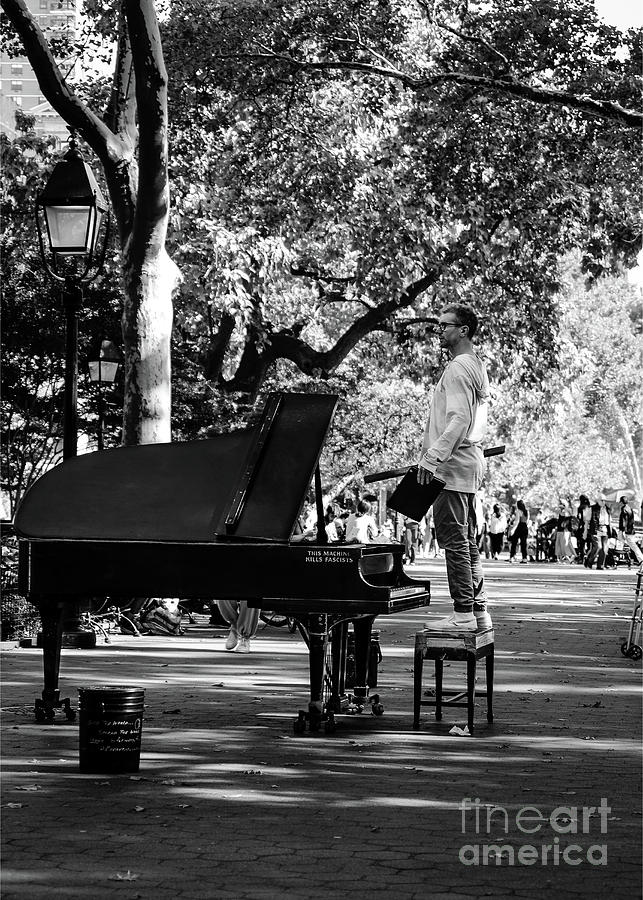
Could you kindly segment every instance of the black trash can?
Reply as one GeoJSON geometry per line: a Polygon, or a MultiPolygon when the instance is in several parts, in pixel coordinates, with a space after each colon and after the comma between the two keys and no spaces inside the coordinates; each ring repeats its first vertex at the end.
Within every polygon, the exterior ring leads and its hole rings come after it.
{"type": "Polygon", "coordinates": [[[79,689],[79,765],[81,771],[97,773],[126,773],[139,771],[142,726],[144,706],[144,689],[139,687],[115,686],[93,686],[79,689]]]}

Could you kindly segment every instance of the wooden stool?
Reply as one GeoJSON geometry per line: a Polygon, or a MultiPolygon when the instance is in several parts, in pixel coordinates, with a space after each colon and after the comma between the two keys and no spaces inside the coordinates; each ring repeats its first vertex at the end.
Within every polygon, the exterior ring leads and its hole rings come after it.
{"type": "Polygon", "coordinates": [[[477,693],[487,698],[487,722],[493,722],[493,712],[494,634],[493,627],[474,632],[452,630],[448,631],[424,631],[416,633],[415,640],[414,667],[414,708],[413,729],[419,729],[420,713],[420,706],[434,706],[436,720],[441,721],[443,705],[467,707],[469,732],[473,734],[474,718],[476,668],[477,660],[484,657],[486,662],[486,689],[477,693]],[[467,665],[467,691],[447,690],[443,689],[443,660],[464,661],[467,665]],[[425,659],[435,661],[435,700],[422,700],[422,683],[423,663],[425,659]]]}

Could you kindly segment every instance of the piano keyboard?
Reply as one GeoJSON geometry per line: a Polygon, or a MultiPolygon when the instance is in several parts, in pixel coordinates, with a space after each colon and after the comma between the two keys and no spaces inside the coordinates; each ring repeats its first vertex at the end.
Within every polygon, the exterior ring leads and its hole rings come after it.
{"type": "Polygon", "coordinates": [[[394,587],[390,589],[390,595],[391,599],[412,596],[426,593],[426,588],[423,586],[404,586],[402,587],[394,587]]]}

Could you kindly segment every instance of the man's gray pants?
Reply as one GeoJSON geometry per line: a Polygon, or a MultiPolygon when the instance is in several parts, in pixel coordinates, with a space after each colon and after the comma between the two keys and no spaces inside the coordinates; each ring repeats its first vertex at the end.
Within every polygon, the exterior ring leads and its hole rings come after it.
{"type": "Polygon", "coordinates": [[[476,529],[475,494],[464,493],[445,489],[438,496],[433,505],[434,520],[438,544],[445,552],[448,584],[455,611],[462,613],[485,610],[487,601],[484,585],[482,565],[476,539],[476,529]]]}

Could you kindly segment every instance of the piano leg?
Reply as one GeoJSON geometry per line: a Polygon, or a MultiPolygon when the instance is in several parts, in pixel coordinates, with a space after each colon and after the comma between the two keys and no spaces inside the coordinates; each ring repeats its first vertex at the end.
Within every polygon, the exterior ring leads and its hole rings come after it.
{"type": "Polygon", "coordinates": [[[353,695],[356,704],[361,708],[370,702],[374,715],[382,715],[383,707],[377,694],[370,697],[368,683],[372,636],[372,627],[375,616],[364,616],[353,620],[355,647],[355,684],[353,688],[353,695]]]}
{"type": "Polygon", "coordinates": [[[71,721],[75,719],[76,713],[71,707],[69,698],[60,699],[59,680],[63,627],[66,611],[66,605],[56,600],[41,597],[34,601],[39,608],[42,625],[42,638],[44,681],[42,699],[36,699],[34,712],[36,720],[40,722],[54,722],[55,709],[63,709],[67,720],[71,721]]]}
{"type": "Polygon", "coordinates": [[[310,696],[308,711],[300,710],[297,718],[294,723],[294,733],[299,734],[305,732],[307,726],[311,732],[317,732],[323,726],[326,733],[333,733],[335,729],[334,713],[330,703],[325,702],[325,697],[330,698],[332,690],[332,667],[327,666],[328,630],[328,616],[324,614],[310,614],[301,620],[308,637],[310,696]]]}
{"type": "Polygon", "coordinates": [[[326,652],[328,637],[327,618],[325,614],[309,616],[308,626],[309,640],[309,674],[310,678],[309,727],[311,731],[318,730],[322,720],[324,711],[324,683],[326,675],[326,652]]]}
{"type": "Polygon", "coordinates": [[[334,625],[331,634],[331,691],[328,703],[328,709],[337,714],[347,707],[349,702],[346,692],[346,673],[348,626],[348,621],[344,620],[334,625]]]}

